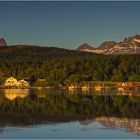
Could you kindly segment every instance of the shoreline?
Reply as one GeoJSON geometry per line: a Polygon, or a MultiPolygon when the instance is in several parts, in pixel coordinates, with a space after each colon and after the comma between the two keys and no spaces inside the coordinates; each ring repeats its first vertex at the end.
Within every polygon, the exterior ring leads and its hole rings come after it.
{"type": "Polygon", "coordinates": [[[110,81],[102,82],[97,82],[91,81],[89,82],[82,83],[67,85],[61,86],[57,85],[53,86],[35,86],[23,87],[14,86],[12,87],[13,86],[9,87],[11,86],[7,87],[9,86],[0,85],[0,89],[58,89],[67,90],[65,89],[72,90],[76,89],[79,90],[77,89],[81,90],[82,88],[83,92],[85,89],[85,91],[89,90],[93,90],[97,87],[104,87],[104,90],[107,90],[116,89],[120,87],[126,89],[139,89],[140,87],[140,82],[115,82],[110,81]],[[127,84],[128,83],[134,84],[134,86],[135,87],[131,88],[127,86],[123,87],[124,86],[118,86],[118,84],[121,84],[123,83],[127,84]]]}

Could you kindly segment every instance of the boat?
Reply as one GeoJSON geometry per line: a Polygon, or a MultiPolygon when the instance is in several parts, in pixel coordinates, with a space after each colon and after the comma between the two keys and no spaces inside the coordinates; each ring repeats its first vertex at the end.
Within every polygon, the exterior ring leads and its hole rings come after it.
{"type": "Polygon", "coordinates": [[[122,87],[118,87],[118,91],[124,91],[124,88],[122,87]]]}
{"type": "Polygon", "coordinates": [[[110,87],[102,85],[101,87],[101,85],[97,85],[96,87],[95,85],[95,90],[99,91],[104,90],[109,90],[110,88],[110,87]]]}
{"type": "Polygon", "coordinates": [[[122,87],[118,87],[118,91],[123,91],[126,90],[122,87]]]}
{"type": "Polygon", "coordinates": [[[96,86],[95,85],[95,90],[99,91],[102,90],[102,86],[98,86],[100,85],[96,86]]]}
{"type": "Polygon", "coordinates": [[[118,91],[131,90],[135,89],[135,87],[136,87],[134,83],[128,82],[121,82],[123,83],[118,83],[117,86],[118,91]]]}
{"type": "Polygon", "coordinates": [[[90,90],[90,87],[85,85],[82,87],[82,91],[85,91],[90,90]]]}
{"type": "Polygon", "coordinates": [[[77,89],[77,86],[72,85],[68,87],[69,92],[70,91],[75,91],[73,90],[77,89]]]}

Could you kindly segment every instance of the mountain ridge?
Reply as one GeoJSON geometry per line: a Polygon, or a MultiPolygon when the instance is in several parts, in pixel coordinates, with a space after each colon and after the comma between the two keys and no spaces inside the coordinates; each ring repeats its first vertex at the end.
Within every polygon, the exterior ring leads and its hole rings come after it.
{"type": "MultiPolygon", "coordinates": [[[[140,54],[140,35],[133,35],[135,36],[126,37],[120,42],[111,41],[110,39],[110,41],[106,41],[102,43],[100,44],[102,45],[98,45],[100,46],[96,48],[86,43],[84,43],[81,45],[75,50],[72,51],[77,51],[81,53],[87,53],[108,55],[117,55],[134,54],[140,54]]],[[[7,44],[5,40],[3,39],[5,38],[0,38],[0,49],[1,47],[0,51],[1,51],[5,48],[2,47],[6,47],[9,52],[14,46],[14,49],[22,49],[24,48],[25,50],[29,48],[36,47],[44,48],[48,47],[49,48],[53,48],[64,49],[66,52],[66,50],[71,51],[71,49],[62,48],[54,47],[31,45],[14,45],[10,46],[8,45],[7,47],[7,44]]]]}
{"type": "Polygon", "coordinates": [[[86,43],[85,43],[81,45],[76,49],[79,50],[88,49],[92,50],[97,49],[93,47],[86,43]]]}
{"type": "Polygon", "coordinates": [[[140,35],[134,35],[134,36],[123,38],[125,39],[121,42],[118,42],[118,43],[114,41],[106,41],[102,43],[99,47],[91,49],[89,48],[83,47],[85,48],[77,47],[82,49],[79,49],[79,51],[92,52],[92,53],[105,54],[105,55],[110,54],[108,55],[112,54],[110,55],[125,54],[140,54],[140,35]]]}

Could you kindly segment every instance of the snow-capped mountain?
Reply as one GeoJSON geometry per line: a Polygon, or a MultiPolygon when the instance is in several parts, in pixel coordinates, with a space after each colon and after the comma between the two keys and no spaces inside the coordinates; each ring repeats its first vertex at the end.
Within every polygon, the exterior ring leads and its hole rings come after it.
{"type": "Polygon", "coordinates": [[[118,43],[113,41],[107,41],[103,43],[97,48],[93,48],[90,46],[92,48],[88,48],[84,47],[85,48],[79,47],[80,49],[77,50],[83,51],[96,53],[103,54],[115,54],[113,55],[118,54],[140,54],[140,35],[136,35],[134,36],[125,38],[123,41],[118,43]]]}

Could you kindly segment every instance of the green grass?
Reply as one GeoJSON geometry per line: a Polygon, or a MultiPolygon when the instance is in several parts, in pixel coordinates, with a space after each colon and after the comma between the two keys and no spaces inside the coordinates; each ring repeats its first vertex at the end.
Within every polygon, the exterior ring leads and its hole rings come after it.
{"type": "Polygon", "coordinates": [[[32,85],[35,87],[44,87],[48,86],[46,81],[37,81],[32,85]]]}
{"type": "MultiPolygon", "coordinates": [[[[111,87],[116,86],[118,82],[106,81],[105,82],[99,81],[92,81],[88,82],[82,82],[81,86],[82,85],[85,85],[83,84],[88,85],[89,83],[89,86],[92,86],[90,87],[100,85],[104,84],[106,86],[110,86],[111,87]]],[[[140,86],[140,82],[131,82],[134,83],[136,84],[136,86],[140,86]]],[[[129,81],[128,80],[128,82],[129,82],[129,81]]]]}
{"type": "Polygon", "coordinates": [[[136,84],[136,86],[140,86],[140,82],[132,82],[136,84]]]}
{"type": "Polygon", "coordinates": [[[91,81],[89,82],[82,82],[81,86],[82,85],[85,85],[83,84],[88,85],[89,83],[89,86],[93,87],[91,86],[95,86],[104,84],[106,86],[111,86],[109,87],[116,86],[117,82],[108,81],[104,82],[98,81],[91,81]]]}

